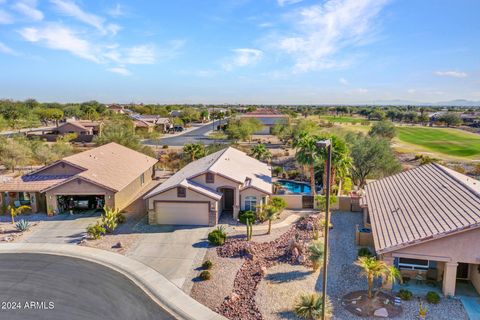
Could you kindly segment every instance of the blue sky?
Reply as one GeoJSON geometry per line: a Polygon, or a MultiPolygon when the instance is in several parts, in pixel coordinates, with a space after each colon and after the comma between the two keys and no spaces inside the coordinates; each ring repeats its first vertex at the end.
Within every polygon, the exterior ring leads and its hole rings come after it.
{"type": "Polygon", "coordinates": [[[189,103],[262,103],[283,104],[359,103],[398,99],[425,102],[433,102],[460,99],[480,100],[480,1],[474,0],[238,0],[141,0],[119,1],[95,0],[0,0],[0,97],[18,99],[35,98],[41,101],[82,101],[94,99],[104,102],[189,103]]]}

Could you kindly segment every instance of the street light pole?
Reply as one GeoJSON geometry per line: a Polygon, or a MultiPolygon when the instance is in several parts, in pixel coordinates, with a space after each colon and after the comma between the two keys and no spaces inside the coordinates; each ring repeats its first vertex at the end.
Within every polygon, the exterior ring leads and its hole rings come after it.
{"type": "Polygon", "coordinates": [[[331,182],[330,184],[331,176],[332,148],[331,140],[325,140],[317,142],[317,146],[323,148],[327,150],[327,164],[325,170],[327,170],[326,187],[326,197],[324,237],[324,249],[323,270],[322,293],[322,315],[321,319],[324,320],[326,319],[327,295],[327,277],[328,255],[328,247],[330,216],[330,204],[331,182]]]}

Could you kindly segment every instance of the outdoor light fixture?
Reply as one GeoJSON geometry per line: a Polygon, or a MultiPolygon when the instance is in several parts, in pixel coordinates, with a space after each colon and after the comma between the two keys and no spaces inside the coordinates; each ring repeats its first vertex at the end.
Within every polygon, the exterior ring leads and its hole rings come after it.
{"type": "Polygon", "coordinates": [[[323,149],[327,149],[327,165],[325,169],[327,172],[326,187],[326,198],[324,238],[324,248],[323,271],[322,296],[323,303],[322,306],[322,315],[321,319],[324,320],[326,319],[327,292],[327,278],[328,244],[328,239],[330,219],[330,211],[331,173],[332,147],[331,140],[327,139],[316,142],[317,147],[323,149]]]}

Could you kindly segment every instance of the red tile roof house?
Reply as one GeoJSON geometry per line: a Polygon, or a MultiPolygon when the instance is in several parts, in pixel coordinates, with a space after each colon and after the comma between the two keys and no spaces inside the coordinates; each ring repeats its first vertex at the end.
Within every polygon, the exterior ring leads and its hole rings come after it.
{"type": "Polygon", "coordinates": [[[265,204],[272,193],[271,168],[267,165],[234,148],[229,147],[190,163],[145,196],[149,217],[149,224],[194,225],[208,225],[212,226],[217,224],[219,216],[222,212],[232,215],[236,219],[240,210],[256,210],[256,205],[265,204]]]}
{"type": "Polygon", "coordinates": [[[154,173],[154,166],[158,160],[115,143],[110,143],[105,145],[67,157],[24,176],[0,184],[1,199],[2,203],[7,205],[12,204],[16,205],[25,204],[31,206],[33,212],[42,212],[52,214],[63,212],[86,210],[106,206],[122,210],[138,200],[144,203],[142,196],[147,192],[154,173]]]}
{"type": "Polygon", "coordinates": [[[362,202],[366,224],[371,226],[376,254],[389,264],[398,266],[403,275],[415,280],[438,280],[445,296],[455,296],[458,280],[462,280],[462,285],[469,281],[480,293],[480,181],[474,179],[437,164],[428,164],[367,184],[362,202]]]}

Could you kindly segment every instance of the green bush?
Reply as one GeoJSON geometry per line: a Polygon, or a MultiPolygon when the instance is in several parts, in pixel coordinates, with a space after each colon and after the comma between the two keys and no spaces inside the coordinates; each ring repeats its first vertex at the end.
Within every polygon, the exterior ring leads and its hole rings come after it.
{"type": "Polygon", "coordinates": [[[163,149],[167,149],[170,147],[167,145],[163,145],[162,147],[163,149]]]}
{"type": "Polygon", "coordinates": [[[286,201],[283,198],[275,196],[273,197],[272,197],[270,201],[270,205],[271,205],[279,210],[277,211],[282,211],[287,205],[286,201]]]}
{"type": "Polygon", "coordinates": [[[405,289],[400,289],[398,295],[401,299],[407,301],[412,299],[413,295],[414,294],[410,291],[405,289]]]}
{"type": "Polygon", "coordinates": [[[250,210],[246,210],[248,211],[240,211],[238,217],[240,222],[244,224],[246,224],[247,217],[251,222],[252,222],[256,221],[257,217],[255,212],[250,210]]]}
{"type": "Polygon", "coordinates": [[[106,230],[104,226],[98,221],[97,221],[95,225],[89,225],[87,228],[87,234],[93,239],[100,239],[100,237],[106,233],[106,230]]]}
{"type": "Polygon", "coordinates": [[[358,250],[358,257],[373,257],[373,255],[369,248],[363,247],[358,250]]]}
{"type": "Polygon", "coordinates": [[[216,245],[216,246],[224,244],[227,237],[227,235],[223,229],[221,228],[217,228],[209,233],[208,236],[208,240],[212,245],[216,245]]]}
{"type": "Polygon", "coordinates": [[[212,268],[213,267],[213,263],[209,260],[207,260],[203,262],[202,267],[203,269],[208,270],[212,268]]]}
{"type": "Polygon", "coordinates": [[[201,279],[205,281],[206,280],[212,279],[211,278],[211,273],[207,270],[205,270],[201,272],[199,276],[200,278],[201,279]]]}
{"type": "Polygon", "coordinates": [[[116,229],[118,225],[118,221],[117,218],[119,214],[119,211],[112,208],[105,207],[104,209],[104,213],[102,216],[102,224],[106,230],[107,233],[111,233],[116,229]]]}
{"type": "Polygon", "coordinates": [[[309,255],[309,259],[312,263],[313,270],[318,270],[324,258],[324,245],[322,241],[318,240],[316,240],[311,243],[308,247],[309,255]]]}
{"type": "Polygon", "coordinates": [[[426,295],[426,299],[428,303],[437,304],[440,302],[440,298],[439,294],[433,291],[429,291],[426,295]]]}
{"type": "MultiPolygon", "coordinates": [[[[300,318],[309,320],[312,319],[320,319],[323,309],[323,301],[322,296],[316,293],[302,293],[297,297],[294,308],[294,313],[300,318]]],[[[325,311],[327,318],[330,318],[332,314],[332,307],[330,301],[327,296],[326,310],[325,311]]]]}
{"type": "Polygon", "coordinates": [[[121,214],[123,213],[118,213],[117,216],[117,222],[118,224],[122,224],[126,222],[126,218],[125,215],[121,214]]]}

